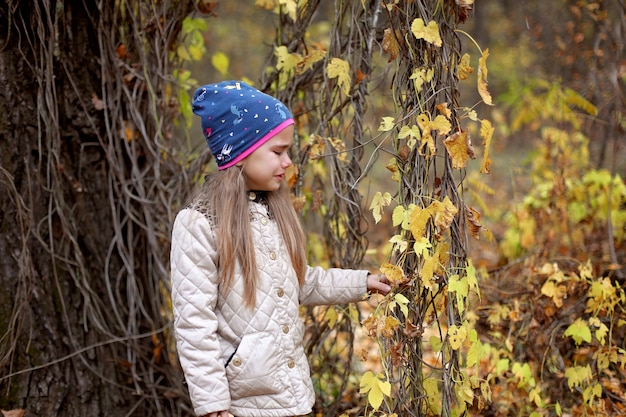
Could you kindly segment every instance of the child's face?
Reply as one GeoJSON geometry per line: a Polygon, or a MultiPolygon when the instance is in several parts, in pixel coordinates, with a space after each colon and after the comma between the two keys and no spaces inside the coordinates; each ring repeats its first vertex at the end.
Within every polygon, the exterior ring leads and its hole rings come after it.
{"type": "Polygon", "coordinates": [[[248,190],[267,191],[274,191],[278,190],[282,181],[283,181],[286,169],[292,164],[289,154],[289,150],[292,144],[294,131],[293,125],[290,125],[269,140],[242,161],[242,171],[245,177],[248,190]]]}

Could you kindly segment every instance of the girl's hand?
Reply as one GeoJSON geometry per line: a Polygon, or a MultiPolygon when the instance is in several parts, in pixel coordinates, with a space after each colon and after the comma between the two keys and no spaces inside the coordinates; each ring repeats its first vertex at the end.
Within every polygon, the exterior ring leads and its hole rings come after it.
{"type": "Polygon", "coordinates": [[[202,417],[229,417],[229,415],[228,411],[223,410],[221,411],[215,412],[207,414],[204,416],[202,417]]]}
{"type": "Polygon", "coordinates": [[[388,282],[387,278],[383,275],[373,274],[369,274],[367,278],[367,288],[369,292],[385,295],[391,290],[391,286],[387,284],[388,282]]]}

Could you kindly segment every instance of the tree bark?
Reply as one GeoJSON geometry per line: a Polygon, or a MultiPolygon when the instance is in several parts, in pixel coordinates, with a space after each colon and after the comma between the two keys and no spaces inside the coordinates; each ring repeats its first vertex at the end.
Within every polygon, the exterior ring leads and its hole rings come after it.
{"type": "MultiPolygon", "coordinates": [[[[75,1],[10,1],[0,7],[0,258],[0,410],[24,409],[26,416],[68,416],[179,415],[189,409],[183,400],[179,405],[175,399],[185,398],[181,373],[165,352],[167,316],[145,300],[159,295],[161,277],[152,273],[153,258],[163,258],[167,244],[159,254],[151,254],[148,233],[132,220],[117,191],[118,187],[132,190],[129,179],[112,176],[112,145],[121,141],[108,131],[107,118],[120,110],[107,108],[99,98],[114,76],[103,71],[105,59],[115,45],[102,45],[101,31],[114,31],[116,22],[107,19],[120,10],[111,11],[117,2],[75,1]],[[119,241],[132,242],[132,263],[123,255],[129,251],[119,241]],[[102,138],[114,138],[109,144],[102,138]]],[[[129,166],[116,168],[125,173],[140,166],[139,158],[122,154],[129,166]]],[[[148,212],[141,201],[135,201],[130,208],[148,212]]],[[[158,221],[167,225],[167,217],[158,221]]]]}

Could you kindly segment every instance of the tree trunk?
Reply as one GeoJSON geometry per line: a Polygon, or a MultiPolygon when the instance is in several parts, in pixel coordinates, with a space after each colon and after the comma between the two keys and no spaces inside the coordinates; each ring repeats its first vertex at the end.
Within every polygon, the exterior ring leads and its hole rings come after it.
{"type": "MultiPolygon", "coordinates": [[[[113,20],[126,16],[116,2],[76,1],[10,1],[0,7],[0,238],[0,391],[0,410],[24,409],[26,416],[40,416],[181,415],[189,406],[174,400],[185,397],[181,374],[169,355],[168,316],[156,301],[165,298],[166,269],[167,239],[155,239],[154,230],[164,229],[161,237],[168,233],[170,207],[164,210],[148,207],[149,195],[141,195],[131,173],[156,167],[159,182],[170,180],[139,139],[124,143],[124,129],[118,129],[117,121],[130,119],[112,91],[122,94],[113,84],[119,77],[110,63],[116,46],[102,42],[125,23],[113,20]],[[153,222],[159,225],[149,229],[145,225],[153,222]]],[[[156,131],[149,120],[138,118],[146,138],[156,131]]],[[[135,87],[137,106],[152,99],[135,87]]],[[[143,67],[136,79],[153,69],[143,67]]],[[[133,34],[130,20],[125,26],[133,34]]],[[[159,134],[168,124],[161,124],[159,134]]]]}
{"type": "MultiPolygon", "coordinates": [[[[125,403],[120,392],[124,387],[111,382],[121,381],[121,352],[111,344],[81,351],[84,347],[105,341],[90,322],[90,294],[104,294],[103,280],[90,279],[88,288],[78,281],[70,259],[83,261],[81,267],[88,277],[98,277],[103,269],[104,254],[101,250],[111,238],[111,231],[99,226],[112,223],[108,209],[106,177],[99,175],[105,164],[103,155],[94,142],[96,138],[84,130],[91,123],[76,109],[88,94],[80,98],[76,94],[99,91],[100,80],[95,76],[99,71],[95,60],[81,60],[76,58],[97,56],[97,44],[91,41],[95,28],[81,9],[72,7],[67,16],[66,42],[55,44],[51,32],[47,48],[64,48],[60,54],[66,59],[44,64],[27,42],[41,36],[35,32],[45,28],[33,26],[32,31],[19,33],[6,20],[2,23],[4,38],[0,74],[2,85],[0,142],[2,159],[1,203],[2,231],[0,242],[3,252],[0,297],[3,306],[12,305],[14,309],[2,315],[1,330],[3,336],[3,375],[30,370],[2,380],[2,388],[9,391],[1,408],[25,408],[28,415],[69,416],[103,415],[104,411],[125,414],[131,404],[125,403]],[[44,77],[55,86],[40,85],[42,69],[55,77],[44,77]],[[49,92],[59,93],[58,102],[50,101],[49,92]],[[80,257],[73,255],[73,251],[81,251],[80,257]]],[[[12,18],[32,19],[31,11],[24,1],[12,18]]]]}

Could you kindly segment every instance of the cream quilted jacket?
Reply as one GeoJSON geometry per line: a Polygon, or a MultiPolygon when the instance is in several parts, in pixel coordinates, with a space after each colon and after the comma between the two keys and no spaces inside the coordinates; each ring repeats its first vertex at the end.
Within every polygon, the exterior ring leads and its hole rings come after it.
{"type": "Polygon", "coordinates": [[[310,413],[315,398],[307,359],[303,347],[304,326],[299,316],[299,305],[337,304],[361,300],[366,293],[367,271],[308,268],[305,285],[300,287],[275,222],[269,217],[265,205],[250,201],[252,234],[256,244],[256,259],[261,273],[257,291],[256,310],[244,307],[242,279],[235,279],[232,289],[226,291],[218,286],[217,281],[215,237],[209,220],[201,208],[185,208],[178,214],[173,227],[171,257],[172,298],[178,354],[184,371],[195,413],[200,416],[220,410],[228,410],[236,416],[290,416],[310,413]]]}

